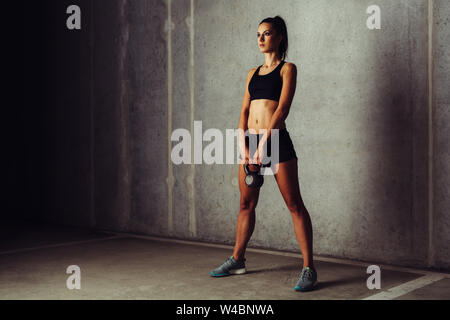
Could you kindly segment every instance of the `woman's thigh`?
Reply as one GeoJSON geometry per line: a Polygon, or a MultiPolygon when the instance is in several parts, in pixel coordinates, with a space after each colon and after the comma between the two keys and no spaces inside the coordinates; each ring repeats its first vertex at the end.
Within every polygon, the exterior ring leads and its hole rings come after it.
{"type": "Polygon", "coordinates": [[[277,163],[278,168],[277,172],[274,176],[277,183],[280,191],[285,202],[287,206],[290,211],[300,211],[303,209],[304,205],[301,195],[300,190],[298,178],[298,164],[297,159],[294,158],[288,161],[277,163]]]}

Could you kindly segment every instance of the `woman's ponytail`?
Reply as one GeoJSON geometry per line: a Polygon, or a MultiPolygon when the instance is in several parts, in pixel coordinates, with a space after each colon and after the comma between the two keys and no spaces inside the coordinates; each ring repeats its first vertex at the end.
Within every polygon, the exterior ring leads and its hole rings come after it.
{"type": "Polygon", "coordinates": [[[277,15],[278,16],[267,18],[261,21],[260,24],[265,23],[271,23],[274,29],[276,30],[277,34],[282,36],[282,39],[279,45],[278,51],[278,55],[281,60],[285,60],[286,56],[287,56],[288,44],[288,39],[287,28],[284,19],[277,15]]]}

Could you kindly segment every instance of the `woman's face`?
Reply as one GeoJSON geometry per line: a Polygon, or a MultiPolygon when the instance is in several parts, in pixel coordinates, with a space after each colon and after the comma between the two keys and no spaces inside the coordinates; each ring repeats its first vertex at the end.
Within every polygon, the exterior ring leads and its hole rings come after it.
{"type": "Polygon", "coordinates": [[[278,36],[273,28],[271,23],[263,23],[259,25],[257,33],[258,43],[261,52],[264,53],[275,51],[276,52],[281,41],[281,37],[278,36]]]}

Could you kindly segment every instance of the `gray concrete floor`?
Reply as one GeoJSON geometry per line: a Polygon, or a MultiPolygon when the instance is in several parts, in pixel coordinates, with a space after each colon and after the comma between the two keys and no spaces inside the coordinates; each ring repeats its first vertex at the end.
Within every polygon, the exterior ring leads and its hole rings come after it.
{"type": "Polygon", "coordinates": [[[10,223],[2,223],[0,229],[0,299],[184,299],[265,299],[362,299],[381,294],[383,299],[450,299],[450,274],[385,266],[381,266],[381,290],[369,290],[365,283],[370,275],[365,272],[370,263],[362,263],[317,257],[315,261],[319,282],[316,290],[306,293],[292,291],[300,272],[301,258],[297,254],[248,249],[246,256],[248,273],[224,278],[211,278],[208,272],[223,262],[232,252],[231,247],[181,242],[154,238],[94,231],[74,228],[10,223]],[[66,268],[70,265],[78,265],[81,270],[81,290],[69,290],[66,286],[66,268]],[[428,277],[435,280],[430,282],[424,281],[428,277]]]}

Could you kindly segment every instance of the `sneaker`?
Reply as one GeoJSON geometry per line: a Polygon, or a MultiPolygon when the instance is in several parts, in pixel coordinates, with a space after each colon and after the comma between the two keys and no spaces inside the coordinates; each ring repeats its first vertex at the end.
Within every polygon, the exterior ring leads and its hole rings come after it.
{"type": "Polygon", "coordinates": [[[296,291],[309,291],[313,289],[317,282],[317,272],[313,269],[309,267],[306,267],[302,269],[300,277],[295,288],[293,289],[296,291]]]}
{"type": "Polygon", "coordinates": [[[214,277],[218,277],[227,276],[234,274],[242,274],[246,273],[245,263],[245,259],[238,261],[235,260],[233,256],[230,256],[221,266],[217,268],[210,272],[210,276],[214,277]]]}

